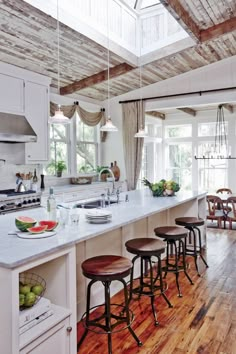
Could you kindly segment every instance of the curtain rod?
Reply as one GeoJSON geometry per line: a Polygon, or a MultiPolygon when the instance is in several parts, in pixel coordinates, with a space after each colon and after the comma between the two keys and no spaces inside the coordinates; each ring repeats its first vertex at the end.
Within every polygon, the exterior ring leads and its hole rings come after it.
{"type": "Polygon", "coordinates": [[[171,98],[181,96],[185,96],[189,95],[198,94],[201,96],[202,94],[215,92],[226,91],[236,89],[236,87],[225,87],[227,88],[222,88],[209,90],[201,91],[188,92],[184,93],[174,94],[162,96],[149,97],[140,99],[134,99],[122,101],[119,101],[119,104],[126,103],[134,102],[151,100],[167,98],[171,98]]]}

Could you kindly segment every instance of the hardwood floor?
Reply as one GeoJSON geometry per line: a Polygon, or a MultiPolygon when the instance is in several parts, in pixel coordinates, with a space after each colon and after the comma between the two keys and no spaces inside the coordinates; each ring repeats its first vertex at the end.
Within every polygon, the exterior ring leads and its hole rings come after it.
{"type": "MultiPolygon", "coordinates": [[[[199,259],[200,270],[203,276],[198,277],[194,267],[193,258],[187,257],[190,264],[189,273],[195,285],[190,285],[184,274],[180,274],[180,282],[183,294],[182,298],[177,297],[177,292],[174,274],[167,274],[167,280],[169,287],[166,294],[175,307],[169,308],[162,297],[156,297],[155,303],[158,313],[159,327],[155,327],[149,298],[144,296],[138,301],[132,301],[130,308],[136,314],[132,327],[143,343],[143,347],[138,347],[128,330],[113,334],[112,339],[113,354],[133,354],[137,353],[148,354],[183,354],[188,353],[211,354],[236,354],[236,231],[213,229],[207,229],[207,243],[206,258],[209,266],[208,270],[199,259]]],[[[80,354],[107,354],[107,335],[99,335],[89,332],[79,351],[80,354]]],[[[120,293],[112,297],[112,302],[121,303],[123,298],[120,293]]],[[[82,323],[78,323],[78,339],[83,332],[82,323]]]]}

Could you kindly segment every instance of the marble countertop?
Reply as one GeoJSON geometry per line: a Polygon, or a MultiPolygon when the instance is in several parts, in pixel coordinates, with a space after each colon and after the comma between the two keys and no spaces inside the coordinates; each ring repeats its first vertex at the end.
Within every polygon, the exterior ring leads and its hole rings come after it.
{"type": "MultiPolygon", "coordinates": [[[[104,224],[91,224],[86,221],[85,217],[86,209],[79,209],[80,219],[78,226],[67,225],[64,227],[58,226],[56,234],[54,236],[42,239],[22,239],[16,236],[15,218],[20,215],[29,216],[38,220],[48,220],[46,209],[44,207],[12,213],[4,215],[0,215],[0,266],[6,268],[14,268],[30,261],[83,241],[97,236],[156,213],[176,206],[196,198],[200,198],[205,196],[206,192],[178,192],[176,196],[170,197],[153,197],[148,189],[127,192],[121,193],[120,197],[121,203],[112,205],[106,209],[112,211],[112,221],[104,224]],[[125,196],[127,193],[129,197],[129,202],[125,202],[125,196]]],[[[72,207],[76,202],[68,203],[68,207],[72,207]]]]}

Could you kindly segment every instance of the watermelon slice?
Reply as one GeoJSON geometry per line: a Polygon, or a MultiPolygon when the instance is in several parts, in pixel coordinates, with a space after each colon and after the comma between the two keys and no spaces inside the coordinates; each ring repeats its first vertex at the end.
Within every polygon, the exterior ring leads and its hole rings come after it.
{"type": "Polygon", "coordinates": [[[41,226],[45,226],[46,224],[47,228],[47,231],[51,231],[55,229],[58,225],[58,222],[57,221],[49,220],[41,220],[43,221],[39,221],[39,225],[41,226]]]}
{"type": "Polygon", "coordinates": [[[27,229],[32,227],[36,225],[37,222],[38,221],[30,217],[24,216],[19,216],[15,218],[15,224],[17,228],[21,231],[27,231],[27,229]]]}
{"type": "Polygon", "coordinates": [[[47,225],[43,226],[35,226],[27,229],[30,233],[35,234],[39,234],[45,232],[47,229],[47,225]]]}

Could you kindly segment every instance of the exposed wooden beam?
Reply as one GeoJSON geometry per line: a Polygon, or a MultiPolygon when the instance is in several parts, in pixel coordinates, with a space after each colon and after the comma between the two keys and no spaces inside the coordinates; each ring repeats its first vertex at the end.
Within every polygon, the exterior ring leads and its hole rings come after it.
{"type": "MultiPolygon", "coordinates": [[[[108,76],[108,70],[104,70],[104,71],[98,73],[84,79],[77,81],[73,82],[73,83],[61,88],[60,90],[60,94],[62,95],[66,95],[71,94],[82,89],[93,86],[107,80],[108,76]]],[[[109,78],[111,79],[117,77],[126,73],[129,71],[134,69],[135,68],[126,63],[123,63],[109,69],[109,78]]]]}
{"type": "Polygon", "coordinates": [[[233,105],[227,104],[225,104],[221,105],[231,113],[235,112],[234,111],[233,105]]]}
{"type": "Polygon", "coordinates": [[[195,116],[196,116],[197,111],[196,113],[196,111],[192,109],[187,107],[182,107],[184,108],[178,108],[178,110],[182,111],[190,115],[195,116]]]}
{"type": "Polygon", "coordinates": [[[159,0],[162,4],[170,13],[184,29],[195,41],[199,41],[200,39],[200,30],[199,28],[189,15],[188,13],[178,0],[159,0]]]}
{"type": "Polygon", "coordinates": [[[151,116],[152,116],[156,118],[161,118],[159,119],[165,120],[165,114],[157,111],[148,111],[144,113],[151,116]]]}
{"type": "Polygon", "coordinates": [[[220,36],[224,34],[229,33],[235,30],[236,28],[236,17],[233,17],[219,24],[218,24],[200,32],[200,41],[203,42],[211,40],[220,36]]]}

